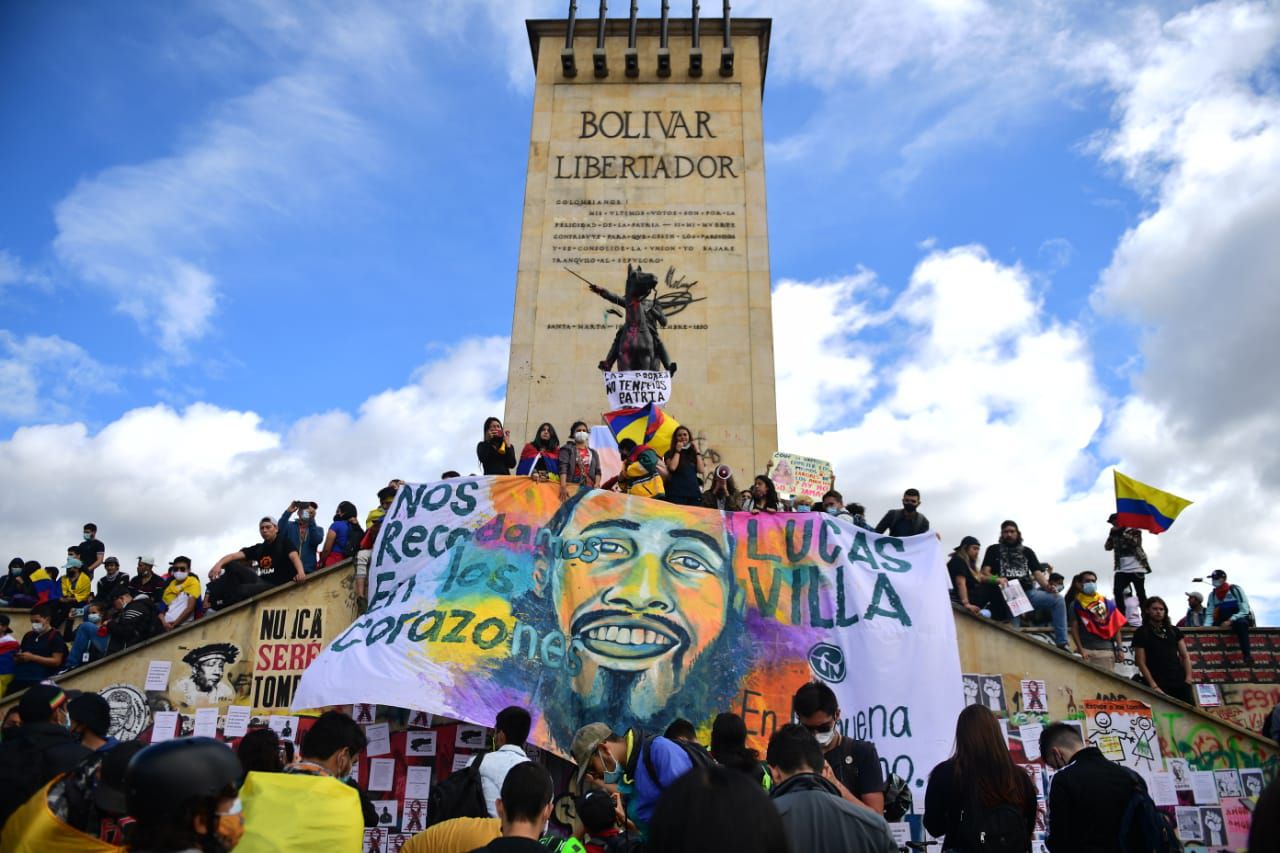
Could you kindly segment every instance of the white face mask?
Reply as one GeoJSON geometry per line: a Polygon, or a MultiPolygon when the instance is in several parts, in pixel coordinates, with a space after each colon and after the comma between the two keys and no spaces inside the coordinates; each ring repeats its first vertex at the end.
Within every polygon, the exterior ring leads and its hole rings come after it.
{"type": "Polygon", "coordinates": [[[172,578],[178,581],[183,581],[187,578],[189,573],[186,571],[180,570],[176,570],[172,572],[172,578]]]}
{"type": "Polygon", "coordinates": [[[579,431],[574,434],[574,441],[579,444],[586,444],[589,439],[589,433],[583,431],[579,431]]]}
{"type": "Polygon", "coordinates": [[[830,731],[815,733],[814,736],[820,746],[825,747],[832,742],[836,734],[836,730],[834,725],[830,731]]]}

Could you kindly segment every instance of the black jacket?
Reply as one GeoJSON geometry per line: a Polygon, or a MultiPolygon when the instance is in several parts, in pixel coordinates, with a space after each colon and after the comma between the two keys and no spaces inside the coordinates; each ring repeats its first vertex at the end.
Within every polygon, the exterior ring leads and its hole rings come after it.
{"type": "Polygon", "coordinates": [[[835,786],[817,774],[802,773],[791,777],[772,790],[771,797],[781,817],[787,836],[795,850],[810,853],[895,853],[898,848],[884,819],[870,810],[850,803],[842,799],[835,786]]]}
{"type": "Polygon", "coordinates": [[[72,769],[83,759],[92,755],[92,751],[80,744],[67,728],[55,723],[33,723],[21,726],[7,737],[0,747],[0,825],[36,792],[56,776],[72,769]]]}
{"type": "Polygon", "coordinates": [[[109,637],[108,652],[113,653],[148,639],[158,631],[157,612],[154,603],[146,595],[137,595],[117,616],[108,622],[107,627],[109,637]]]}
{"type": "Polygon", "coordinates": [[[113,579],[104,574],[97,582],[97,598],[107,601],[110,605],[114,607],[114,599],[120,592],[128,590],[130,578],[127,573],[119,570],[113,579]]]}
{"type": "Polygon", "coordinates": [[[1087,747],[1077,752],[1070,763],[1053,776],[1049,797],[1047,848],[1056,853],[1122,853],[1126,848],[1119,837],[1122,818],[1136,787],[1146,794],[1146,782],[1135,772],[1109,760],[1096,747],[1087,747]]]}
{"type": "Polygon", "coordinates": [[[513,446],[507,443],[504,453],[500,453],[494,445],[487,441],[480,441],[477,446],[477,456],[485,475],[509,475],[516,464],[515,452],[513,446]]]}

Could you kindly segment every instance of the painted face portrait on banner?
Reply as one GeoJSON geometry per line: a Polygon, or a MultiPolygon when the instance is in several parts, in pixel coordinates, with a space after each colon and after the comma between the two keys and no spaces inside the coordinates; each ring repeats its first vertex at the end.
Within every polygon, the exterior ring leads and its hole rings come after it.
{"type": "Polygon", "coordinates": [[[740,604],[731,563],[732,541],[719,515],[656,501],[641,502],[624,517],[595,513],[590,492],[566,502],[547,527],[560,543],[536,558],[535,595],[553,610],[554,628],[565,636],[581,667],[544,707],[552,727],[570,736],[581,719],[607,719],[619,729],[633,725],[651,730],[662,727],[673,717],[715,701],[727,701],[735,692],[744,667],[732,650],[741,633],[740,604]]]}

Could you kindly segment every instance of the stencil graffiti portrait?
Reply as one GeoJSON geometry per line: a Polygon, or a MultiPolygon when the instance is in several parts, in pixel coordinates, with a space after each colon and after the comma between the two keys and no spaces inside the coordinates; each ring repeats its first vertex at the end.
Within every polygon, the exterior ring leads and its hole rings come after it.
{"type": "Polygon", "coordinates": [[[790,693],[816,676],[831,683],[842,703],[841,727],[852,736],[875,740],[888,768],[912,779],[948,753],[951,726],[964,701],[941,551],[933,535],[903,539],[876,535],[829,516],[728,514],[602,491],[580,491],[561,504],[556,485],[498,476],[402,487],[384,524],[372,561],[370,611],[351,624],[306,670],[293,700],[296,708],[364,702],[411,707],[483,723],[509,703],[529,706],[537,715],[533,742],[563,755],[576,728],[589,720],[659,732],[677,716],[707,727],[720,710],[742,713],[758,746],[790,715],[790,693]],[[903,678],[901,663],[912,660],[915,678],[903,678]]]}

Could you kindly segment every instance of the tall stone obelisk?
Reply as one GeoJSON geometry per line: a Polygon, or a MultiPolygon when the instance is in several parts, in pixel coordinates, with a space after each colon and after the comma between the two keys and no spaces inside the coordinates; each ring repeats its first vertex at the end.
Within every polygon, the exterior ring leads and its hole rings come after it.
{"type": "Polygon", "coordinates": [[[677,369],[666,411],[693,430],[711,460],[730,464],[742,488],[778,448],[761,106],[770,31],[768,19],[733,19],[727,49],[723,18],[669,20],[665,42],[662,21],[580,18],[570,44],[566,44],[567,20],[528,20],[536,83],[506,400],[506,423],[518,448],[544,420],[554,423],[563,440],[574,418],[596,423],[608,407],[599,368],[622,321],[622,312],[590,292],[583,278],[621,295],[630,263],[658,276],[658,298],[669,323],[659,333],[677,369]]]}

